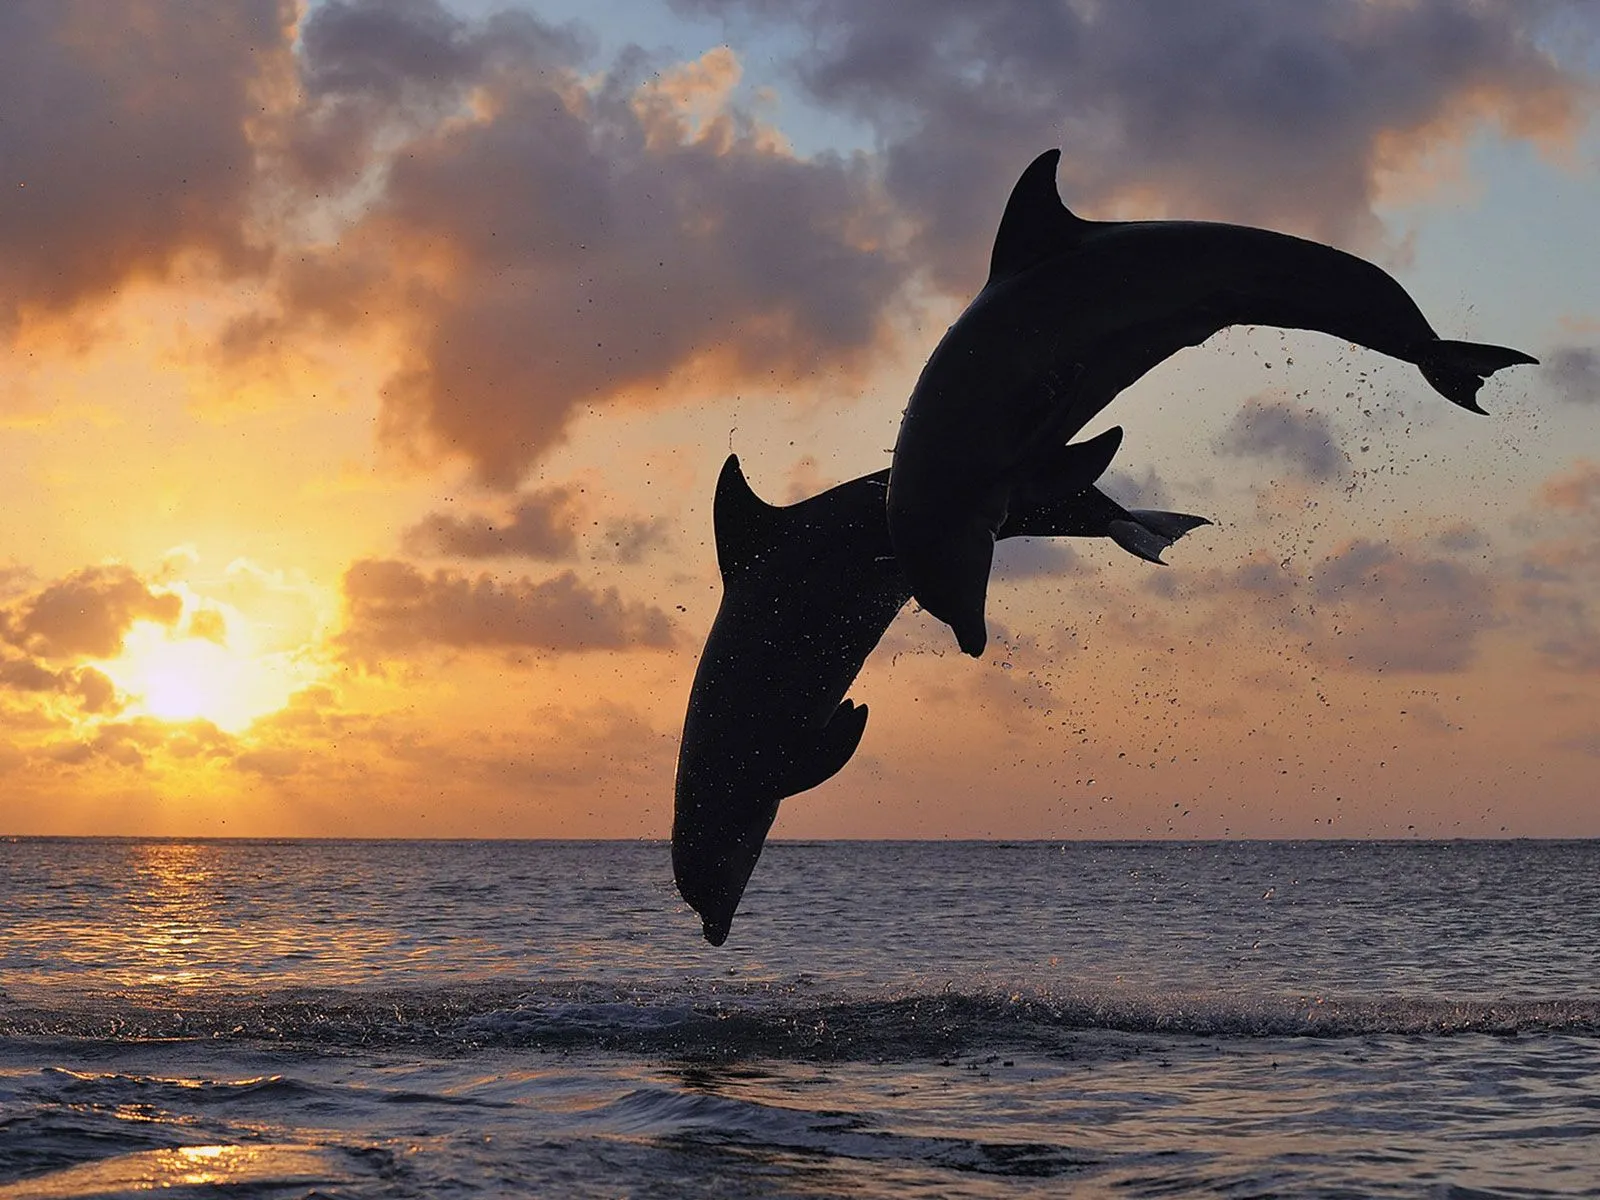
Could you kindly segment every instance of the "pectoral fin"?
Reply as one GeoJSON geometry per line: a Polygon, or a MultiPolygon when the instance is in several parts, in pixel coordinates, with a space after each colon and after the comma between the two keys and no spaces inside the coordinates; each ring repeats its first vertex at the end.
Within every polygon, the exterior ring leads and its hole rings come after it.
{"type": "Polygon", "coordinates": [[[862,738],[868,714],[867,706],[845,699],[818,732],[816,740],[804,753],[797,753],[780,785],[785,796],[792,796],[816,787],[839,772],[853,756],[862,738]]]}

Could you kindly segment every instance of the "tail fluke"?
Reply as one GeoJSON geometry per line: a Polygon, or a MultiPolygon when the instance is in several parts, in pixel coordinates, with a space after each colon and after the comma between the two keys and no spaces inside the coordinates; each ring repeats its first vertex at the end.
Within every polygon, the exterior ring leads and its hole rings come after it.
{"type": "Polygon", "coordinates": [[[1112,540],[1126,551],[1149,562],[1164,565],[1161,554],[1176,541],[1195,528],[1212,523],[1209,519],[1195,515],[1153,510],[1129,510],[1125,519],[1111,521],[1107,531],[1112,540]]]}
{"type": "Polygon", "coordinates": [[[1427,346],[1416,362],[1430,385],[1452,402],[1470,411],[1481,414],[1486,412],[1477,402],[1477,394],[1485,379],[1497,371],[1509,366],[1537,363],[1537,359],[1520,351],[1498,346],[1440,339],[1427,346]]]}

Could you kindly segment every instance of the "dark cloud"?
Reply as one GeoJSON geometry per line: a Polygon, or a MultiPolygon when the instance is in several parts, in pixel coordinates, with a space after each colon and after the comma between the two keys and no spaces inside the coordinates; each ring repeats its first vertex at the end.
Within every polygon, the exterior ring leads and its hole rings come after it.
{"type": "Polygon", "coordinates": [[[1330,558],[1310,577],[1310,597],[1322,607],[1321,624],[1332,627],[1334,636],[1319,638],[1320,653],[1366,670],[1449,672],[1465,669],[1475,656],[1478,634],[1496,623],[1493,588],[1487,576],[1450,559],[1430,554],[1418,547],[1400,548],[1384,543],[1358,539],[1330,558]]]}
{"type": "Polygon", "coordinates": [[[668,518],[659,516],[651,518],[624,518],[608,522],[603,533],[604,540],[611,556],[622,564],[633,564],[642,560],[648,553],[669,544],[672,522],[668,518]]]}
{"type": "Polygon", "coordinates": [[[1559,739],[1553,743],[1556,747],[1577,752],[1600,760],[1600,730],[1592,729],[1559,739]]]}
{"type": "Polygon", "coordinates": [[[113,658],[121,652],[124,636],[135,621],[143,619],[171,626],[182,614],[182,599],[175,594],[155,592],[134,572],[123,565],[87,567],[0,610],[0,638],[32,655],[46,659],[113,658]]]}
{"type": "Polygon", "coordinates": [[[1486,533],[1478,526],[1469,522],[1459,522],[1440,531],[1431,539],[1442,549],[1453,552],[1462,552],[1483,551],[1489,547],[1490,541],[1486,533]]]}
{"type": "Polygon", "coordinates": [[[1279,462],[1306,478],[1317,481],[1328,481],[1340,474],[1346,461],[1332,423],[1322,414],[1298,408],[1281,401],[1269,402],[1252,398],[1236,415],[1218,439],[1217,448],[1221,453],[1239,457],[1268,459],[1279,462]]]}
{"type": "Polygon", "coordinates": [[[571,488],[553,487],[521,496],[505,519],[496,522],[480,515],[459,517],[435,512],[404,533],[401,543],[410,554],[476,559],[519,556],[549,561],[572,560],[576,555],[576,539],[573,528],[576,519],[577,497],[571,488]]]}
{"type": "Polygon", "coordinates": [[[181,255],[199,253],[216,266],[238,270],[263,260],[247,236],[255,179],[251,131],[289,75],[293,0],[243,0],[217,5],[105,4],[92,0],[13,0],[0,6],[0,184],[0,329],[25,308],[59,311],[107,293],[131,277],[165,275],[181,255]]]}
{"type": "Polygon", "coordinates": [[[1072,547],[1049,539],[1035,538],[1010,538],[996,543],[991,579],[1012,582],[1082,573],[1088,570],[1080,554],[1072,547]]]}
{"type": "Polygon", "coordinates": [[[114,684],[105,674],[92,667],[77,667],[56,671],[31,659],[6,655],[0,657],[0,689],[39,694],[61,694],[75,699],[86,713],[105,714],[118,711],[122,705],[114,684]]]}
{"type": "Polygon", "coordinates": [[[1147,468],[1142,477],[1114,468],[1105,473],[1097,484],[1104,492],[1126,508],[1163,509],[1172,502],[1167,484],[1153,468],[1147,468]]]}
{"type": "Polygon", "coordinates": [[[1524,570],[1520,580],[1521,586],[1517,601],[1525,625],[1533,633],[1536,647],[1554,666],[1586,674],[1600,671],[1600,618],[1589,601],[1592,589],[1586,586],[1574,586],[1575,582],[1567,573],[1531,572],[1524,570]]]}
{"type": "Polygon", "coordinates": [[[599,592],[583,584],[571,570],[541,582],[523,578],[504,583],[486,574],[474,578],[442,570],[427,575],[408,563],[391,560],[363,560],[351,566],[343,580],[348,625],[340,640],[359,658],[370,661],[388,654],[428,647],[504,649],[527,648],[556,652],[670,646],[674,634],[667,614],[653,605],[624,601],[613,587],[599,592]]]}
{"type": "Polygon", "coordinates": [[[1545,381],[1563,400],[1573,404],[1589,406],[1600,404],[1600,352],[1592,347],[1569,346],[1556,349],[1544,356],[1539,370],[1545,381]]]}
{"type": "MultiPolygon", "coordinates": [[[[669,393],[711,394],[737,381],[796,382],[865,364],[883,333],[887,310],[907,277],[906,263],[891,251],[891,215],[866,157],[795,158],[776,135],[728,100],[740,69],[726,49],[662,71],[635,50],[599,75],[586,69],[582,40],[525,15],[505,14],[481,24],[458,19],[434,3],[335,3],[315,8],[306,19],[301,81],[308,97],[301,130],[285,141],[285,153],[306,178],[332,173],[366,181],[372,199],[331,249],[283,264],[284,312],[338,326],[384,319],[405,329],[415,354],[385,385],[384,436],[427,453],[464,457],[495,485],[509,486],[564,435],[569,420],[586,406],[669,393]]],[[[233,331],[235,352],[277,336],[275,323],[258,321],[233,331]]]]}
{"type": "MultiPolygon", "coordinates": [[[[402,535],[403,548],[413,555],[473,559],[522,557],[552,562],[572,561],[578,557],[577,528],[586,521],[585,508],[574,488],[559,486],[520,495],[504,518],[494,519],[478,513],[461,516],[434,512],[402,535]]],[[[667,517],[621,517],[608,520],[595,533],[596,556],[627,564],[639,563],[647,553],[668,543],[672,523],[667,517]]]]}
{"type": "Polygon", "coordinates": [[[36,692],[58,691],[61,684],[61,675],[27,658],[0,658],[0,687],[21,691],[36,692]]]}
{"type": "Polygon", "coordinates": [[[1539,40],[1544,6],[1483,4],[1465,0],[1369,3],[1364,0],[1215,0],[1201,5],[1137,0],[1103,3],[937,0],[914,4],[862,4],[852,0],[676,0],[683,10],[794,25],[807,35],[794,68],[812,98],[867,122],[885,149],[889,190],[922,225],[917,248],[946,288],[963,294],[983,278],[994,225],[1010,181],[1039,150],[1063,146],[1062,189],[1068,203],[1095,217],[1128,200],[1175,215],[1217,218],[1302,231],[1335,242],[1351,242],[1378,229],[1372,208],[1382,173],[1457,140],[1476,122],[1492,117],[1520,134],[1564,133],[1590,85],[1563,70],[1539,40]]]}
{"type": "Polygon", "coordinates": [[[460,112],[456,108],[467,89],[501,70],[569,68],[590,56],[589,40],[580,28],[555,28],[526,13],[507,11],[489,16],[482,25],[471,26],[431,0],[387,0],[372,2],[331,0],[306,21],[301,38],[300,79],[306,104],[284,139],[285,164],[315,186],[350,183],[368,167],[372,139],[396,128],[416,133],[460,112]]]}

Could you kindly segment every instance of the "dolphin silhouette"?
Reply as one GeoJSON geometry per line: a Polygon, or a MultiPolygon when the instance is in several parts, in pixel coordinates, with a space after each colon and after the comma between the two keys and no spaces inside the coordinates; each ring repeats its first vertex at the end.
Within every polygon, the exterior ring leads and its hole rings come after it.
{"type": "MultiPolygon", "coordinates": [[[[885,513],[888,470],[860,477],[790,506],[777,507],[758,499],[731,455],[718,479],[713,510],[716,548],[724,589],[690,692],[677,767],[672,855],[678,891],[702,917],[704,936],[721,946],[782,800],[818,785],[842,769],[861,741],[868,710],[845,697],[859,670],[912,592],[893,555],[885,513]]],[[[1159,562],[1161,551],[1207,519],[1185,514],[1125,509],[1094,486],[1122,441],[1120,428],[1037,456],[1014,490],[1012,512],[996,536],[1105,536],[1146,560],[1159,562]]]]}
{"type": "Polygon", "coordinates": [[[1054,181],[1060,151],[1039,155],[1014,186],[997,231],[987,283],[935,347],[910,397],[894,449],[887,497],[888,523],[896,559],[920,605],[952,628],[964,653],[980,656],[986,643],[984,608],[994,540],[1007,517],[1015,483],[1035,454],[1068,440],[1121,391],[1167,357],[1231,325],[1256,324],[1324,332],[1418,366],[1431,386],[1460,407],[1482,413],[1475,397],[1485,378],[1504,367],[1538,361],[1515,349],[1440,339],[1400,284],[1376,265],[1325,245],[1262,229],[1204,222],[1099,222],[1080,219],[1062,204],[1054,181]]]}

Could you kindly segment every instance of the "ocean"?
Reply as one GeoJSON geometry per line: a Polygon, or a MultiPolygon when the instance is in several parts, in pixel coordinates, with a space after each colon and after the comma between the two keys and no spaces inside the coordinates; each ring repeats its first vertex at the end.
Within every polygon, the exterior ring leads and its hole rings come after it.
{"type": "Polygon", "coordinates": [[[1600,1196],[1600,842],[769,843],[725,948],[711,949],[672,887],[668,846],[657,842],[216,841],[22,838],[0,841],[0,1198],[175,1197],[1452,1197],[1600,1196]]]}

